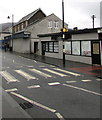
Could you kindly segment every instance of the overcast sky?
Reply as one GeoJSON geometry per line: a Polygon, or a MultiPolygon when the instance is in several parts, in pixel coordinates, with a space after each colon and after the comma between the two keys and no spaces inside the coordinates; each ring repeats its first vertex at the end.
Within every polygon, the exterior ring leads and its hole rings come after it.
{"type": "MultiPolygon", "coordinates": [[[[39,8],[41,8],[46,15],[49,15],[53,13],[58,16],[58,17],[62,19],[62,0],[1,0],[0,3],[0,23],[12,22],[12,19],[7,20],[7,16],[12,16],[13,13],[14,15],[14,21],[17,22],[24,16],[35,10],[39,8]]],[[[82,28],[91,28],[92,26],[92,21],[91,16],[94,14],[96,16],[95,21],[95,27],[100,27],[100,1],[102,1],[102,0],[64,0],[65,8],[65,21],[69,26],[71,28],[75,27],[82,28]]]]}

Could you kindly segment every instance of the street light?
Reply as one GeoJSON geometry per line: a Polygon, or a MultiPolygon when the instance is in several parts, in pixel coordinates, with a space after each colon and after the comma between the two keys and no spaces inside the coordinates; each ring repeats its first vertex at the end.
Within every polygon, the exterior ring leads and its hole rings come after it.
{"type": "MultiPolygon", "coordinates": [[[[14,15],[12,13],[12,23],[11,36],[11,46],[10,51],[13,51],[13,31],[14,19],[14,15]]],[[[10,16],[6,17],[9,19],[10,19],[10,16]]]]}
{"type": "Polygon", "coordinates": [[[93,27],[94,29],[94,20],[96,17],[97,16],[93,15],[91,17],[92,19],[93,27]]]}

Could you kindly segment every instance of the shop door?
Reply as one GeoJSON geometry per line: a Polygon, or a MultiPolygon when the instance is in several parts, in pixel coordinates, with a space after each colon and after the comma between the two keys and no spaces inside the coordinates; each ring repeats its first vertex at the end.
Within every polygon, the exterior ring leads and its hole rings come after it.
{"type": "Polygon", "coordinates": [[[35,54],[38,50],[38,42],[34,42],[34,52],[35,54]]]}
{"type": "Polygon", "coordinates": [[[92,41],[92,64],[99,64],[100,65],[101,64],[100,53],[100,42],[98,41],[92,41]]]}
{"type": "Polygon", "coordinates": [[[42,42],[42,55],[46,55],[45,54],[46,45],[45,42],[42,42]]]}

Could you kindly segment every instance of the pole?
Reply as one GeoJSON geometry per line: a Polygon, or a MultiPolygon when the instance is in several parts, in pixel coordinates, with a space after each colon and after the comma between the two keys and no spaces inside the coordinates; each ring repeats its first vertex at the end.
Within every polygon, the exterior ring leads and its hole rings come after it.
{"type": "MultiPolygon", "coordinates": [[[[62,0],[62,30],[64,27],[64,0],[62,0]]],[[[65,54],[63,50],[63,66],[64,65],[65,67],[65,54]]],[[[63,49],[64,49],[64,45],[65,44],[63,44],[63,49]]],[[[62,39],[65,39],[63,38],[62,38],[62,39]]],[[[64,40],[63,41],[63,42],[64,43],[64,40]]]]}
{"type": "Polygon", "coordinates": [[[14,15],[12,13],[12,37],[11,35],[12,45],[11,43],[12,47],[12,52],[13,50],[13,31],[14,19],[14,15]]]}
{"type": "Polygon", "coordinates": [[[91,17],[92,19],[92,23],[94,29],[94,19],[96,18],[95,15],[92,15],[91,17]]]}

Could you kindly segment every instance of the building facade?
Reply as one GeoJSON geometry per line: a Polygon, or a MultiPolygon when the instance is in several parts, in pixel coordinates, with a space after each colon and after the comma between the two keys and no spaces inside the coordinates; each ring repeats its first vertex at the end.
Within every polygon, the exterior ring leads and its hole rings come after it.
{"type": "MultiPolygon", "coordinates": [[[[19,52],[22,53],[31,53],[40,54],[40,46],[39,37],[36,35],[41,34],[53,33],[60,32],[62,28],[62,20],[56,16],[57,15],[52,14],[48,16],[46,16],[44,12],[40,9],[40,8],[36,10],[24,17],[13,27],[13,51],[19,52]]],[[[66,29],[68,26],[66,23],[65,25],[66,29]]]]}
{"type": "Polygon", "coordinates": [[[65,54],[65,59],[68,60],[72,61],[85,63],[88,64],[95,64],[102,65],[102,28],[93,28],[95,29],[90,29],[76,30],[72,30],[65,33],[47,34],[42,34],[38,35],[40,40],[40,42],[44,44],[40,50],[40,55],[44,55],[49,57],[60,58],[58,59],[63,59],[63,51],[65,54]],[[65,38],[63,38],[63,34],[65,34],[65,38]]]}

